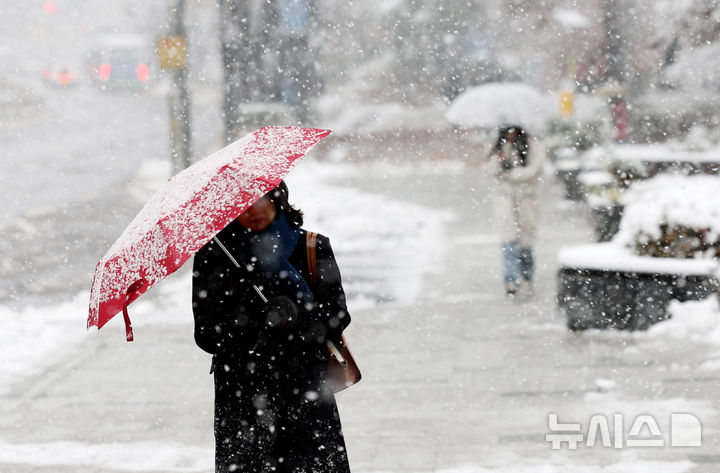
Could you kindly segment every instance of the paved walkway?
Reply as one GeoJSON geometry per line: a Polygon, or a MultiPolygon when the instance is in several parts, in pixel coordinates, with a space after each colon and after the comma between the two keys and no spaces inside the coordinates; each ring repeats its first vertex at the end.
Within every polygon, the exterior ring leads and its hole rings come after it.
{"type": "MultiPolygon", "coordinates": [[[[346,184],[431,207],[455,209],[459,218],[446,226],[441,258],[428,273],[422,298],[410,307],[388,305],[369,311],[354,311],[354,321],[347,333],[365,375],[362,383],[338,396],[352,468],[356,472],[431,472],[469,467],[466,471],[596,471],[619,462],[628,466],[608,471],[720,471],[718,416],[714,409],[720,379],[717,372],[697,369],[709,354],[703,346],[660,343],[619,332],[569,334],[555,312],[555,254],[560,246],[593,239],[582,210],[563,201],[556,183],[545,183],[537,255],[538,268],[536,298],[509,302],[501,293],[499,243],[491,219],[490,185],[475,167],[435,175],[425,171],[382,177],[372,168],[346,184]],[[683,407],[703,420],[704,448],[588,448],[553,450],[545,440],[549,413],[558,413],[562,422],[582,423],[585,433],[590,414],[626,415],[625,433],[637,414],[651,414],[662,420],[683,407]]],[[[42,465],[48,450],[29,453],[26,461],[3,458],[3,446],[41,444],[52,450],[64,447],[57,442],[77,442],[92,450],[94,445],[115,445],[141,456],[142,445],[176,445],[192,467],[194,456],[206,452],[212,465],[212,389],[208,358],[193,345],[190,325],[144,327],[141,341],[126,345],[115,333],[101,333],[61,357],[46,373],[25,381],[0,398],[0,473],[54,472],[114,473],[101,459],[91,465],[42,465]]],[[[143,471],[166,472],[161,465],[143,471]]],[[[138,460],[130,456],[127,470],[138,460]]]]}
{"type": "MultiPolygon", "coordinates": [[[[447,228],[446,257],[428,277],[424,297],[415,306],[359,315],[350,335],[366,373],[364,384],[340,396],[351,456],[357,471],[429,472],[466,466],[495,468],[499,471],[596,471],[619,462],[628,466],[611,471],[667,471],[656,460],[672,471],[720,471],[717,405],[718,372],[699,371],[698,366],[709,357],[708,347],[691,344],[680,346],[617,332],[569,334],[555,310],[556,254],[560,246],[593,240],[583,208],[563,200],[559,185],[550,179],[544,185],[537,250],[538,269],[535,298],[508,302],[502,293],[499,245],[491,222],[491,200],[483,195],[490,184],[471,168],[458,176],[406,176],[407,186],[394,181],[391,187],[416,190],[406,197],[430,207],[455,208],[460,218],[447,228]],[[669,414],[682,412],[694,413],[703,423],[703,448],[603,448],[599,439],[594,448],[552,450],[546,439],[549,413],[558,413],[560,422],[581,423],[581,431],[586,434],[591,414],[603,414],[612,423],[614,413],[624,414],[625,436],[640,413],[655,417],[667,438],[669,414]]],[[[380,193],[382,184],[372,190],[380,193]]]]}

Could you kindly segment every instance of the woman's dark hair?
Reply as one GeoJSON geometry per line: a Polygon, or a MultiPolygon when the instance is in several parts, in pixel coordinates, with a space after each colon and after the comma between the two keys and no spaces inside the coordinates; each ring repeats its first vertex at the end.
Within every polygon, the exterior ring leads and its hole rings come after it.
{"type": "Polygon", "coordinates": [[[303,224],[304,220],[302,211],[292,206],[288,201],[289,195],[289,189],[285,182],[281,180],[277,187],[268,193],[268,195],[278,211],[284,213],[290,225],[294,228],[300,228],[303,224]]]}
{"type": "Polygon", "coordinates": [[[512,144],[519,157],[520,163],[523,167],[526,165],[527,157],[529,151],[528,142],[528,137],[526,132],[521,126],[508,126],[500,128],[497,141],[494,147],[494,152],[500,152],[504,144],[508,142],[508,135],[513,132],[517,132],[517,136],[512,144]]]}

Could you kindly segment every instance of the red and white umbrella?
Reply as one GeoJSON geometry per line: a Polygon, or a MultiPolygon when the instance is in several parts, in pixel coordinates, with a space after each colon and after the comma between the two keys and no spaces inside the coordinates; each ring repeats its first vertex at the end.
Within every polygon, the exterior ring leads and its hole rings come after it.
{"type": "Polygon", "coordinates": [[[91,289],[88,324],[100,328],[119,312],[124,312],[127,340],[132,341],[133,335],[126,307],[151,287],[178,269],[215,235],[265,194],[277,186],[298,161],[317,143],[329,134],[329,130],[294,127],[264,127],[227,146],[171,178],[147,203],[97,265],[91,289]]]}

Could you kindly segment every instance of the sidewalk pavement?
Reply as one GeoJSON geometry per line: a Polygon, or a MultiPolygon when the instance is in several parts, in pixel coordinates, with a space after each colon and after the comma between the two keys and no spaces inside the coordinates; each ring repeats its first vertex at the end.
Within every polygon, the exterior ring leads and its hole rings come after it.
{"type": "MultiPolygon", "coordinates": [[[[611,471],[720,471],[718,416],[713,409],[720,376],[697,368],[707,355],[702,346],[652,343],[622,332],[569,334],[555,310],[556,252],[560,246],[593,240],[583,209],[563,201],[559,186],[550,179],[544,184],[538,237],[536,295],[531,299],[507,300],[502,292],[499,242],[492,224],[491,183],[472,167],[453,173],[414,172],[369,180],[370,168],[344,184],[431,207],[454,210],[459,218],[445,225],[446,238],[433,268],[427,274],[422,298],[408,307],[390,304],[355,313],[347,335],[365,377],[360,384],[337,395],[353,472],[433,472],[446,470],[481,471],[597,471],[617,463],[628,465],[611,471]],[[683,406],[703,420],[703,448],[587,448],[552,450],[546,439],[549,413],[558,413],[562,422],[587,423],[591,414],[626,413],[626,432],[637,413],[664,416],[683,406]]],[[[212,466],[212,380],[208,374],[209,358],[193,344],[191,325],[145,327],[142,340],[126,345],[116,333],[101,333],[62,355],[48,371],[16,385],[0,399],[0,473],[50,472],[115,473],[100,460],[92,465],[43,465],[41,450],[26,461],[7,462],[2,456],[2,444],[56,445],[61,442],[126,446],[133,442],[178,446],[189,455],[207,452],[207,464],[212,466]]],[[[133,458],[126,458],[127,470],[132,470],[133,458]]],[[[152,473],[171,471],[159,466],[152,473]]]]}

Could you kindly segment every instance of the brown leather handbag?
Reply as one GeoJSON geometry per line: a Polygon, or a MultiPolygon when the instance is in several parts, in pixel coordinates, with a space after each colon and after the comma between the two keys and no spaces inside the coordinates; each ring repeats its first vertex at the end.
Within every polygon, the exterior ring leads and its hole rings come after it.
{"type": "MultiPolygon", "coordinates": [[[[333,385],[334,392],[338,392],[351,386],[359,382],[361,378],[361,374],[358,366],[350,351],[344,336],[342,336],[339,345],[329,340],[326,343],[329,352],[328,367],[328,376],[333,385]]],[[[310,288],[315,291],[318,283],[317,278],[317,260],[316,255],[317,233],[311,232],[307,232],[307,254],[310,288]]]]}

